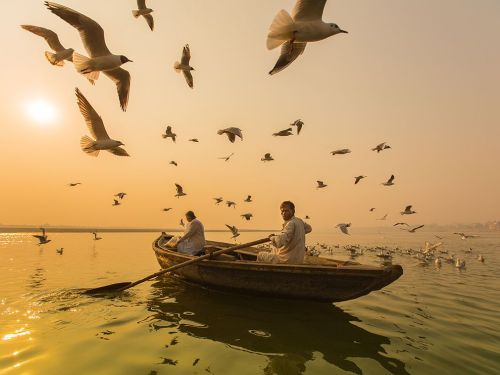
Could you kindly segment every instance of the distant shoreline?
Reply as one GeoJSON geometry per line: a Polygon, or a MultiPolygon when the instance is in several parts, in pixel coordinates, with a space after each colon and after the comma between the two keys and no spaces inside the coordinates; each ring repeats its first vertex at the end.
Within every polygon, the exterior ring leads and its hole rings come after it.
{"type": "MultiPolygon", "coordinates": [[[[122,233],[126,232],[137,233],[149,233],[172,232],[183,232],[182,228],[175,229],[173,228],[114,228],[84,227],[72,227],[44,226],[46,232],[59,233],[90,233],[94,232],[107,233],[122,233]]],[[[0,233],[14,233],[39,232],[41,227],[39,226],[0,226],[0,233]]],[[[280,230],[272,229],[249,229],[247,230],[238,230],[242,233],[249,232],[275,232],[280,230]]],[[[206,232],[227,232],[227,230],[221,229],[207,229],[206,232]]]]}

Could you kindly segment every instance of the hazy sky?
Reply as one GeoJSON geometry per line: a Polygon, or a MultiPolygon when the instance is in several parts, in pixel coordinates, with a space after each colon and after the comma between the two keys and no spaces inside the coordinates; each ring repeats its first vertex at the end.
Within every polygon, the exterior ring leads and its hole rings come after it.
{"type": "Polygon", "coordinates": [[[293,0],[223,0],[147,1],[154,12],[156,31],[151,32],[143,19],[134,19],[130,12],[137,6],[134,0],[66,0],[61,3],[92,17],[104,28],[108,47],[113,53],[125,55],[135,61],[124,66],[133,75],[128,112],[121,112],[113,83],[103,75],[93,87],[69,65],[59,68],[49,65],[43,54],[48,48],[44,40],[19,28],[20,23],[44,26],[57,32],[63,45],[84,53],[77,31],[44,8],[42,0],[22,0],[2,3],[5,17],[0,27],[3,64],[0,74],[2,97],[0,151],[2,175],[0,187],[0,224],[54,224],[100,226],[155,226],[176,227],[185,210],[193,209],[208,228],[222,228],[227,222],[243,229],[280,226],[279,203],[288,198],[296,203],[298,216],[311,215],[311,225],[318,230],[329,229],[339,222],[353,222],[353,227],[381,225],[376,219],[388,213],[387,226],[401,219],[399,212],[409,203],[419,213],[408,219],[413,224],[448,223],[494,220],[500,217],[499,185],[500,181],[500,2],[496,0],[328,1],[323,18],[350,32],[308,45],[305,52],[287,69],[272,77],[268,75],[280,52],[265,48],[267,29],[279,9],[292,10],[293,0]],[[79,139],[89,133],[75,102],[74,87],[78,87],[102,117],[111,136],[124,142],[131,158],[120,158],[105,152],[95,159],[80,151],[79,139]],[[195,87],[192,91],[172,67],[187,42],[191,48],[195,87]],[[55,108],[56,118],[46,124],[31,116],[28,108],[40,100],[55,108]],[[299,117],[306,123],[299,137],[277,138],[271,136],[299,117]],[[243,129],[244,141],[232,144],[216,130],[234,125],[243,129]],[[238,202],[237,209],[214,205],[212,198],[219,196],[238,202]],[[176,144],[160,137],[169,124],[179,136],[176,144]],[[120,191],[129,193],[120,207],[112,207],[113,195],[120,191]],[[393,148],[378,154],[369,149],[386,140],[393,148]],[[174,198],[174,183],[181,183],[188,195],[180,199],[174,198]],[[340,148],[351,148],[352,154],[332,157],[328,152],[340,148]],[[385,187],[380,184],[394,172],[396,186],[385,187]],[[259,160],[268,151],[276,160],[266,164],[259,160]],[[246,222],[238,215],[252,211],[255,220],[246,222]],[[360,174],[369,176],[355,186],[353,177],[360,174]],[[317,191],[316,180],[323,180],[329,187],[317,191]],[[229,163],[216,158],[235,152],[229,163]],[[242,202],[248,193],[255,197],[252,204],[242,202]],[[68,182],[83,182],[83,186],[68,188],[68,182]],[[165,207],[175,208],[166,214],[160,210],[165,207]],[[168,164],[171,159],[178,162],[178,168],[168,164]],[[195,136],[201,143],[186,142],[195,136]]]}

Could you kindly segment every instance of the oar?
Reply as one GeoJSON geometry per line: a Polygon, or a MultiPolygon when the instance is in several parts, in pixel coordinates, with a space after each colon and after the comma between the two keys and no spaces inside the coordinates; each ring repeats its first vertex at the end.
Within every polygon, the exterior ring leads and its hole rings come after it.
{"type": "Polygon", "coordinates": [[[126,290],[144,282],[180,268],[196,263],[200,262],[211,257],[248,247],[265,243],[270,241],[269,237],[262,239],[247,243],[234,246],[216,251],[175,265],[152,274],[134,282],[121,282],[87,290],[82,293],[87,294],[101,294],[119,292],[126,290]]]}

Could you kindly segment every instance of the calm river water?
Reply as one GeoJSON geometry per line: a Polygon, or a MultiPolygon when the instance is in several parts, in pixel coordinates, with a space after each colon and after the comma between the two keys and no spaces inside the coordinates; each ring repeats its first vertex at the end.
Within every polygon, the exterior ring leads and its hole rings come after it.
{"type": "MultiPolygon", "coordinates": [[[[382,290],[361,298],[336,305],[269,299],[217,291],[187,284],[170,277],[145,283],[118,297],[97,298],[79,295],[78,289],[122,281],[131,281],[157,271],[159,267],[151,249],[155,233],[102,233],[103,240],[93,242],[91,234],[49,233],[52,243],[39,247],[31,234],[0,234],[0,374],[281,374],[500,374],[500,234],[484,233],[478,238],[463,241],[456,235],[441,232],[446,250],[466,259],[466,270],[460,270],[444,262],[441,268],[420,265],[417,259],[407,255],[395,255],[392,262],[402,264],[405,273],[399,280],[382,290]],[[484,255],[485,263],[477,261],[477,254],[484,255]],[[65,247],[62,255],[55,253],[58,247],[65,247]],[[472,254],[464,253],[471,247],[472,254]]],[[[350,243],[419,249],[426,240],[438,241],[430,231],[411,234],[400,231],[378,233],[374,231],[345,237],[335,233],[316,233],[307,238],[309,243],[321,242],[342,245],[333,251],[333,258],[347,259],[348,254],[341,246],[350,243]]],[[[367,251],[356,261],[375,265],[379,259],[367,251]]],[[[240,241],[264,238],[266,233],[243,233],[240,241]]],[[[207,233],[209,239],[228,241],[228,233],[207,233]]]]}

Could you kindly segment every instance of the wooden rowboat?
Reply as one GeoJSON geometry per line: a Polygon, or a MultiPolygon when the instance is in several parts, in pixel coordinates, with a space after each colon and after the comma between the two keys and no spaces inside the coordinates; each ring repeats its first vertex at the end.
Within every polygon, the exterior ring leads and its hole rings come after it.
{"type": "MultiPolygon", "coordinates": [[[[261,249],[249,247],[226,254],[177,269],[173,273],[182,279],[194,283],[216,288],[272,297],[330,302],[339,302],[357,298],[384,287],[395,281],[404,273],[401,265],[393,265],[381,267],[365,266],[352,262],[347,262],[318,257],[306,256],[303,264],[296,265],[282,264],[271,264],[256,262],[256,255],[261,249]]],[[[160,265],[164,269],[179,263],[187,261],[195,257],[177,252],[176,249],[167,247],[166,244],[173,235],[163,234],[153,242],[153,249],[160,265]]],[[[206,251],[216,250],[233,246],[222,242],[207,241],[206,251]]]]}

